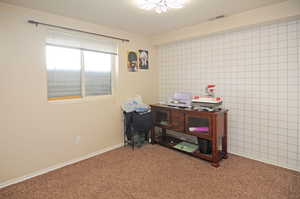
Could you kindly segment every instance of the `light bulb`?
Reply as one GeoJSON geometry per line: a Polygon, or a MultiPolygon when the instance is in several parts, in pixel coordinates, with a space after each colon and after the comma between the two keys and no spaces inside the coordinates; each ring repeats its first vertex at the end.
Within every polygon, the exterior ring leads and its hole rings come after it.
{"type": "Polygon", "coordinates": [[[167,6],[163,5],[161,8],[162,12],[166,12],[167,10],[167,6]]]}
{"type": "Polygon", "coordinates": [[[167,3],[168,7],[173,8],[182,8],[184,3],[182,0],[166,0],[166,5],[167,3]]]}
{"type": "Polygon", "coordinates": [[[160,14],[161,13],[162,13],[161,7],[156,7],[155,11],[160,14]]]}
{"type": "Polygon", "coordinates": [[[142,0],[138,0],[138,5],[141,9],[150,10],[156,7],[155,3],[151,2],[152,1],[142,0]]]}
{"type": "Polygon", "coordinates": [[[182,8],[185,0],[137,0],[138,4],[138,6],[142,9],[149,10],[153,9],[158,13],[166,12],[169,8],[182,8]]]}

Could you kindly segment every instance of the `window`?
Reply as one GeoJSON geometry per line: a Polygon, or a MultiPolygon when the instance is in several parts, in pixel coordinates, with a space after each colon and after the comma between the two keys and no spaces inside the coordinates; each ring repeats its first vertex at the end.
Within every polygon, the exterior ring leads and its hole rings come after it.
{"type": "Polygon", "coordinates": [[[57,47],[47,45],[46,54],[47,60],[48,82],[48,99],[51,100],[65,99],[76,98],[82,98],[81,83],[81,56],[79,50],[57,47]]]}
{"type": "Polygon", "coordinates": [[[85,77],[85,94],[89,96],[103,95],[107,95],[111,94],[111,71],[112,59],[111,55],[107,54],[92,52],[84,51],[83,54],[84,59],[85,77]]]}
{"type": "Polygon", "coordinates": [[[111,51],[107,52],[103,51],[108,45],[95,45],[95,42],[87,41],[82,42],[81,38],[66,37],[65,33],[60,37],[56,32],[56,37],[49,37],[46,46],[46,60],[48,76],[48,101],[80,98],[88,96],[112,95],[112,74],[116,56],[116,53],[111,51]],[[92,43],[93,45],[91,49],[83,48],[82,44],[89,44],[92,43]],[[70,38],[74,42],[70,46],[70,38]],[[68,45],[64,45],[67,41],[68,45]],[[99,46],[103,47],[99,50],[99,46]]]}

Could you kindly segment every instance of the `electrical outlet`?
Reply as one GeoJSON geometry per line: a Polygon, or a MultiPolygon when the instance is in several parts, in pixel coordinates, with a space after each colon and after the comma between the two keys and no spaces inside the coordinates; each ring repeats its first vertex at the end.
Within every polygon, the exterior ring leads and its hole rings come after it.
{"type": "Polygon", "coordinates": [[[80,142],[81,137],[80,136],[76,136],[75,139],[75,144],[79,144],[80,142]]]}

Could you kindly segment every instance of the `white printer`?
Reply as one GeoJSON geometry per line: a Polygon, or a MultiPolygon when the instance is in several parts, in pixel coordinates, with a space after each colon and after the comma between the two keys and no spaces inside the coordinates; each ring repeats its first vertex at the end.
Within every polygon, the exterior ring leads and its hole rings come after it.
{"type": "Polygon", "coordinates": [[[169,100],[167,104],[167,105],[172,106],[184,108],[188,108],[192,107],[192,93],[188,92],[176,92],[174,96],[170,99],[169,100]]]}

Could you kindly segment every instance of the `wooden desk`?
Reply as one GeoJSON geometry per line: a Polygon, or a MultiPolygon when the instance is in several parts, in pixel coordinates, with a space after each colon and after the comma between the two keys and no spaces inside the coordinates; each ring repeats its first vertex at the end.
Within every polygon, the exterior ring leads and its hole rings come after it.
{"type": "Polygon", "coordinates": [[[189,109],[184,109],[171,107],[164,105],[158,104],[154,104],[156,105],[151,105],[154,127],[151,131],[151,140],[152,144],[156,143],[166,147],[178,150],[173,147],[177,144],[183,140],[166,135],[166,130],[170,130],[193,136],[210,141],[211,145],[211,153],[209,154],[201,153],[199,149],[193,152],[187,152],[179,150],[180,151],[193,156],[212,162],[212,166],[219,167],[219,161],[223,159],[227,159],[227,114],[228,110],[221,110],[217,112],[211,112],[201,111],[189,109]],[[208,127],[208,131],[199,132],[191,131],[190,127],[202,127],[204,126],[208,127]],[[159,137],[155,131],[155,127],[160,127],[163,134],[159,137]]]}

